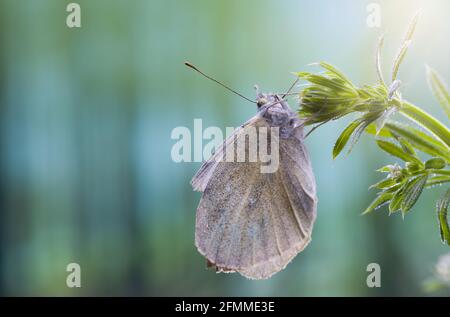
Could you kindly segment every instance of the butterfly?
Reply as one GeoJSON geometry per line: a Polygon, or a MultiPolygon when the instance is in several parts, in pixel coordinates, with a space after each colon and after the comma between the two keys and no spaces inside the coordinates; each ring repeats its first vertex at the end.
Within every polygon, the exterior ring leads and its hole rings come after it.
{"type": "MultiPolygon", "coordinates": [[[[250,279],[266,279],[285,268],[290,261],[310,243],[317,207],[316,184],[309,155],[304,142],[303,128],[301,120],[284,99],[286,95],[266,94],[257,91],[257,110],[254,116],[234,131],[215,152],[200,168],[191,181],[194,190],[203,193],[196,213],[195,244],[198,250],[207,260],[208,267],[214,267],[217,272],[237,272],[250,279]],[[271,150],[277,150],[279,155],[279,165],[275,171],[262,173],[263,162],[259,159],[242,161],[225,159],[230,151],[240,150],[248,154],[252,146],[261,147],[261,138],[247,142],[248,136],[253,131],[269,131],[264,143],[271,150]]],[[[186,65],[199,71],[190,63],[186,65]]]]}

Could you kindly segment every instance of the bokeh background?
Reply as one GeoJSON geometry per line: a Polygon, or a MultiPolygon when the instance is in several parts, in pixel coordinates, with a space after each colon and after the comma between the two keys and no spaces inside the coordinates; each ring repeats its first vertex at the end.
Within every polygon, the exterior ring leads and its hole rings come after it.
{"type": "Polygon", "coordinates": [[[318,184],[319,208],[312,243],[282,271],[267,281],[250,281],[238,275],[221,275],[205,269],[205,262],[194,247],[195,210],[201,194],[192,191],[189,181],[201,163],[174,163],[171,159],[171,130],[178,126],[193,127],[193,118],[203,118],[203,126],[237,126],[255,113],[254,107],[185,68],[182,61],[190,60],[249,96],[254,94],[252,87],[256,82],[265,91],[284,91],[294,79],[290,72],[312,69],[309,63],[324,60],[338,66],[357,84],[375,83],[374,52],[378,36],[386,32],[383,66],[387,75],[407,25],[414,13],[421,7],[422,14],[413,43],[400,72],[403,96],[448,123],[429,90],[425,78],[425,63],[435,68],[446,81],[450,81],[449,63],[450,3],[446,1],[390,1],[160,0],[79,0],[82,12],[82,29],[70,29],[65,25],[67,0],[0,0],[0,7],[0,244],[0,295],[85,295],[320,296],[424,295],[421,283],[431,275],[437,257],[449,249],[440,242],[433,202],[443,193],[443,187],[427,191],[405,220],[399,215],[389,216],[384,208],[365,217],[359,214],[376,195],[367,188],[381,177],[374,169],[395,160],[377,150],[370,138],[364,137],[349,156],[331,160],[331,149],[338,135],[350,118],[322,126],[307,139],[318,184]],[[82,272],[82,288],[73,290],[66,287],[66,265],[72,262],[80,263],[82,272]],[[366,266],[372,262],[380,263],[382,271],[382,288],[371,289],[366,286],[366,266]],[[381,5],[381,28],[368,28],[366,7],[371,1],[381,5]]]}

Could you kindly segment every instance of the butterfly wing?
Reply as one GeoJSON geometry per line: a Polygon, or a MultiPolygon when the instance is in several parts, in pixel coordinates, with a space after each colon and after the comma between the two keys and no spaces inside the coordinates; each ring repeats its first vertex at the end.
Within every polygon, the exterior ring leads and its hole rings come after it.
{"type": "Polygon", "coordinates": [[[232,146],[236,140],[238,135],[241,134],[246,127],[255,125],[259,122],[262,122],[262,119],[260,115],[256,115],[236,129],[233,132],[215,152],[209,159],[205,161],[197,172],[191,180],[191,184],[196,192],[197,191],[203,192],[211,177],[213,172],[220,161],[221,161],[225,154],[226,148],[232,146]]]}
{"type": "MultiPolygon", "coordinates": [[[[236,271],[249,278],[264,279],[281,270],[309,243],[316,214],[316,201],[315,184],[310,162],[300,134],[294,133],[290,138],[279,140],[280,165],[275,173],[260,173],[261,162],[229,162],[221,161],[208,165],[208,179],[198,183],[202,184],[203,194],[197,210],[196,223],[196,245],[200,253],[205,256],[210,264],[214,264],[220,272],[236,271]]],[[[254,119],[240,129],[229,142],[233,143],[244,137],[248,128],[268,125],[263,119],[254,119]]],[[[276,140],[272,134],[270,140],[276,140]]]]}

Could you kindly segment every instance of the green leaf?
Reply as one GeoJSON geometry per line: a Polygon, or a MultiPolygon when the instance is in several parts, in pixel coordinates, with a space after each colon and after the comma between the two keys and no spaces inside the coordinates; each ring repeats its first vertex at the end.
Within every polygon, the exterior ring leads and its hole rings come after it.
{"type": "Polygon", "coordinates": [[[450,170],[436,169],[438,170],[430,169],[429,172],[432,173],[443,175],[450,175],[450,170]]]}
{"type": "Polygon", "coordinates": [[[342,72],[332,65],[323,61],[319,63],[320,66],[326,69],[348,84],[349,86],[353,86],[353,84],[342,72]]]}
{"type": "Polygon", "coordinates": [[[403,43],[394,61],[394,65],[392,71],[392,81],[396,80],[400,66],[403,61],[409,46],[411,44],[411,40],[410,40],[403,42],[403,43]]]}
{"type": "Polygon", "coordinates": [[[443,109],[447,115],[448,118],[450,118],[450,94],[445,84],[436,72],[431,68],[427,66],[427,77],[430,88],[443,109]]]}
{"type": "Polygon", "coordinates": [[[382,73],[381,60],[381,51],[383,47],[384,43],[384,35],[380,37],[379,40],[376,53],[376,68],[378,79],[381,85],[386,86],[382,73]]]}
{"type": "Polygon", "coordinates": [[[380,189],[384,189],[389,188],[393,186],[397,183],[394,179],[390,178],[386,178],[369,187],[369,189],[376,188],[380,189]]]}
{"type": "Polygon", "coordinates": [[[353,95],[355,92],[353,88],[348,85],[347,85],[342,81],[338,81],[325,76],[313,74],[311,73],[297,73],[297,76],[303,78],[308,81],[314,84],[325,87],[329,89],[333,92],[344,92],[349,93],[353,95]]]}
{"type": "Polygon", "coordinates": [[[388,165],[384,166],[376,170],[377,171],[383,173],[391,173],[394,167],[394,165],[388,165]]]}
{"type": "Polygon", "coordinates": [[[450,245],[450,231],[448,222],[447,217],[447,213],[448,207],[450,200],[450,189],[448,189],[444,195],[443,198],[437,201],[436,207],[440,230],[441,238],[442,242],[447,244],[450,245]]]}
{"type": "Polygon", "coordinates": [[[434,176],[429,178],[427,181],[426,187],[431,187],[449,182],[450,182],[450,176],[440,175],[436,176],[434,176]]]}
{"type": "Polygon", "coordinates": [[[428,160],[427,160],[425,164],[425,168],[428,169],[441,169],[445,167],[446,166],[446,162],[441,158],[432,158],[428,160]]]}
{"type": "Polygon", "coordinates": [[[389,154],[390,154],[399,158],[406,162],[415,162],[421,165],[422,165],[421,161],[417,158],[409,154],[404,152],[403,149],[391,142],[381,140],[377,140],[377,145],[383,150],[389,154]]]}
{"type": "Polygon", "coordinates": [[[401,204],[403,199],[403,194],[404,186],[403,186],[396,192],[395,193],[390,202],[389,207],[389,214],[391,214],[395,212],[400,209],[401,204]]]}
{"type": "Polygon", "coordinates": [[[420,126],[426,129],[430,132],[436,137],[440,139],[447,147],[450,147],[450,130],[443,124],[438,120],[427,113],[420,108],[408,102],[403,100],[400,107],[400,113],[416,123],[420,126]]]}
{"type": "Polygon", "coordinates": [[[385,189],[384,192],[389,193],[395,194],[394,193],[396,192],[404,185],[405,181],[406,180],[401,180],[396,184],[390,187],[385,189]]]}
{"type": "Polygon", "coordinates": [[[405,165],[405,166],[410,173],[414,173],[419,171],[423,168],[420,165],[414,162],[407,162],[405,165]]]}
{"type": "Polygon", "coordinates": [[[416,153],[410,143],[403,138],[401,137],[397,137],[397,140],[400,144],[404,152],[413,156],[416,156],[416,153]]]}
{"type": "Polygon", "coordinates": [[[396,56],[394,60],[394,62],[392,70],[392,82],[396,80],[398,73],[399,68],[405,56],[409,46],[416,27],[419,15],[418,13],[417,13],[412,20],[406,33],[402,44],[399,51],[396,56]]]}
{"type": "Polygon", "coordinates": [[[388,193],[382,192],[382,193],[378,195],[376,199],[370,204],[362,214],[364,215],[365,214],[369,213],[374,210],[377,209],[387,202],[392,198],[393,194],[394,193],[388,193]]]}
{"type": "Polygon", "coordinates": [[[377,128],[375,123],[371,123],[366,129],[366,132],[372,135],[386,138],[393,137],[393,136],[389,130],[385,127],[382,128],[377,131],[377,128]]]}
{"type": "Polygon", "coordinates": [[[333,159],[335,159],[339,154],[345,146],[353,133],[358,126],[362,123],[360,120],[356,120],[352,122],[351,122],[344,130],[339,137],[336,142],[333,149],[333,159]]]}
{"type": "Polygon", "coordinates": [[[403,214],[407,213],[414,205],[417,201],[423,190],[427,182],[428,174],[426,174],[414,178],[407,183],[404,188],[403,195],[403,199],[401,203],[401,208],[403,214]]]}
{"type": "Polygon", "coordinates": [[[440,156],[450,162],[450,151],[447,146],[440,142],[437,139],[422,131],[407,125],[396,122],[390,121],[385,124],[385,126],[393,135],[397,135],[402,137],[406,139],[412,146],[419,150],[432,156],[440,156]]]}

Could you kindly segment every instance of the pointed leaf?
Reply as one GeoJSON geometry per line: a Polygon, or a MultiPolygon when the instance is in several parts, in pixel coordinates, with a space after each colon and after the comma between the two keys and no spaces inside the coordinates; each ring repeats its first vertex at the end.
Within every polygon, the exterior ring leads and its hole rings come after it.
{"type": "Polygon", "coordinates": [[[384,192],[389,193],[395,194],[394,193],[396,192],[404,185],[405,181],[403,180],[394,185],[390,187],[385,189],[384,192]]]}
{"type": "Polygon", "coordinates": [[[450,118],[450,94],[444,82],[435,71],[431,68],[427,66],[427,77],[428,83],[433,93],[443,109],[447,115],[448,118],[450,118]]]}
{"type": "Polygon", "coordinates": [[[376,55],[376,67],[378,79],[381,85],[386,86],[383,76],[382,72],[381,61],[381,51],[383,47],[384,43],[384,35],[379,38],[376,55]]]}
{"type": "Polygon", "coordinates": [[[404,214],[410,210],[414,205],[417,201],[423,190],[425,186],[427,181],[428,175],[422,175],[415,178],[411,180],[405,185],[403,193],[404,197],[401,204],[401,209],[404,214]]]}
{"type": "Polygon", "coordinates": [[[362,215],[369,213],[374,210],[379,208],[380,207],[384,204],[388,202],[392,198],[393,194],[391,193],[386,193],[382,192],[381,194],[377,196],[377,197],[366,209],[362,214],[364,214],[362,215]]]}
{"type": "Polygon", "coordinates": [[[436,185],[444,184],[445,183],[450,182],[450,176],[438,175],[439,176],[434,176],[429,178],[427,181],[426,187],[432,187],[436,185]]]}
{"type": "Polygon", "coordinates": [[[400,66],[403,61],[409,46],[411,42],[411,40],[407,41],[405,41],[402,45],[394,61],[394,65],[392,71],[392,81],[395,81],[397,77],[399,69],[400,66]]]}
{"type": "Polygon", "coordinates": [[[392,134],[400,136],[404,138],[414,147],[419,150],[432,156],[440,156],[450,162],[450,151],[447,146],[440,142],[437,139],[422,131],[407,125],[396,122],[390,121],[385,124],[385,128],[389,129],[392,134]]]}
{"type": "Polygon", "coordinates": [[[446,244],[450,245],[450,230],[447,218],[447,213],[448,207],[450,200],[450,189],[445,192],[443,199],[438,200],[436,206],[439,224],[442,243],[448,243],[446,244]]]}
{"type": "Polygon", "coordinates": [[[418,13],[417,13],[412,20],[405,35],[404,39],[399,51],[396,56],[394,60],[394,62],[392,70],[392,82],[396,80],[398,73],[399,68],[405,56],[409,46],[416,27],[419,15],[418,13]]]}
{"type": "Polygon", "coordinates": [[[376,141],[379,147],[386,152],[401,159],[406,162],[415,162],[421,165],[422,165],[422,162],[417,158],[409,154],[404,152],[402,148],[399,147],[393,143],[386,141],[380,140],[376,141]]]}
{"type": "Polygon", "coordinates": [[[389,188],[393,186],[397,183],[394,179],[390,178],[386,178],[378,182],[377,183],[370,186],[369,189],[376,188],[380,189],[384,189],[389,188]]]}
{"type": "Polygon", "coordinates": [[[366,132],[372,135],[373,135],[385,138],[393,137],[393,136],[389,130],[385,127],[382,128],[377,131],[377,127],[375,123],[372,123],[366,128],[366,132]]]}
{"type": "Polygon", "coordinates": [[[404,186],[401,188],[396,192],[395,193],[390,202],[389,207],[389,214],[391,214],[395,212],[400,209],[401,204],[403,199],[403,194],[404,186]]]}
{"type": "Polygon", "coordinates": [[[357,127],[361,124],[361,121],[357,120],[352,122],[344,129],[344,130],[339,137],[336,142],[333,149],[333,159],[335,159],[339,154],[345,146],[353,133],[357,127]]]}
{"type": "Polygon", "coordinates": [[[395,165],[388,165],[384,166],[376,170],[377,171],[383,173],[391,173],[395,167],[395,165]]]}
{"type": "Polygon", "coordinates": [[[324,68],[328,70],[330,72],[334,74],[345,82],[350,86],[353,86],[353,84],[342,72],[332,65],[325,62],[320,62],[319,65],[324,68]]]}
{"type": "Polygon", "coordinates": [[[404,152],[413,156],[416,156],[416,151],[415,153],[414,149],[410,143],[403,138],[402,137],[398,137],[397,139],[401,146],[404,152]]]}

